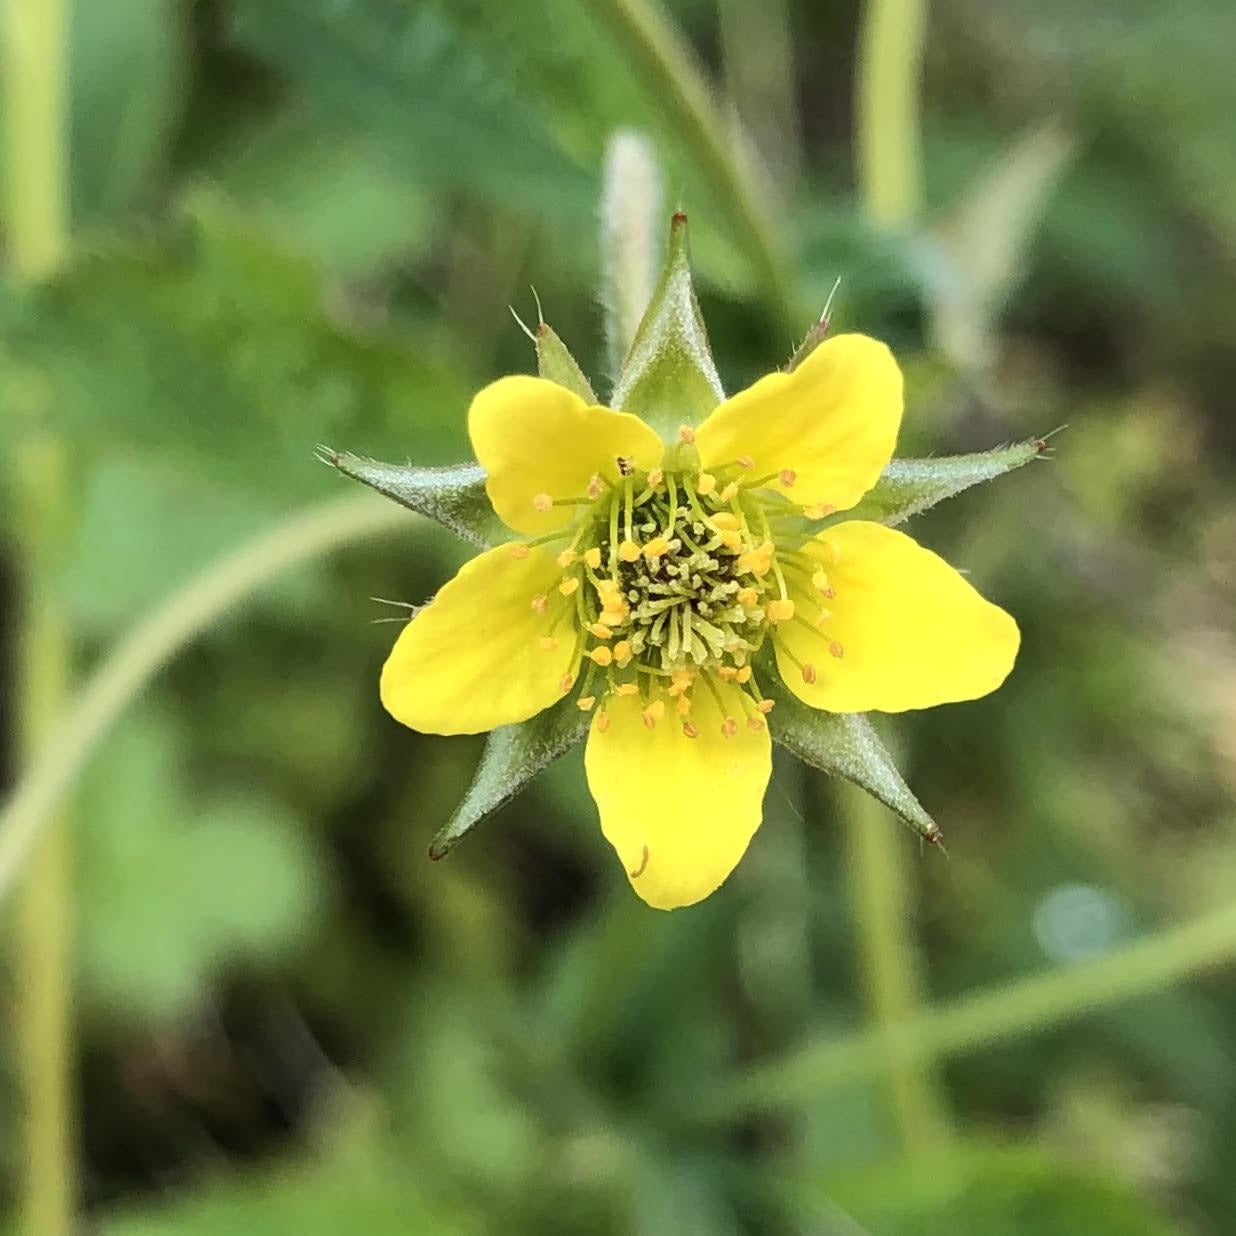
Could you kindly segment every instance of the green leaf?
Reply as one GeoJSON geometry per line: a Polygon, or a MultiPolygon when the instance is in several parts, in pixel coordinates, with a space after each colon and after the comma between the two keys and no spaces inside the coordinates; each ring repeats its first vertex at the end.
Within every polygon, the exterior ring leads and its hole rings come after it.
{"type": "Polygon", "coordinates": [[[642,416],[666,441],[675,441],[680,426],[700,423],[725,399],[693,288],[689,262],[687,217],[680,212],[673,216],[664,269],[625,361],[610,400],[613,407],[642,416]]]}
{"type": "Polygon", "coordinates": [[[766,694],[777,704],[768,717],[770,733],[775,740],[807,764],[831,775],[839,775],[867,791],[897,814],[927,841],[935,843],[941,839],[940,830],[909,789],[875,730],[865,715],[828,713],[808,707],[788,690],[776,674],[767,674],[766,694]]]}
{"type": "Polygon", "coordinates": [[[488,548],[509,539],[510,533],[495,515],[485,490],[485,474],[479,464],[462,464],[451,467],[436,468],[389,464],[320,446],[317,457],[345,475],[367,485],[388,498],[439,523],[470,543],[482,548],[488,548]]]}
{"type": "Polygon", "coordinates": [[[436,860],[447,854],[475,824],[519,793],[535,776],[584,738],[592,717],[578,708],[574,698],[562,701],[525,722],[497,728],[489,734],[474,780],[456,812],[434,838],[429,849],[430,858],[436,860]]]}
{"type": "Polygon", "coordinates": [[[895,459],[890,462],[879,480],[857,506],[832,518],[831,522],[860,519],[876,521],[892,527],[967,489],[1016,469],[1043,455],[1046,448],[1046,439],[1036,438],[987,452],[934,459],[895,459]]]}

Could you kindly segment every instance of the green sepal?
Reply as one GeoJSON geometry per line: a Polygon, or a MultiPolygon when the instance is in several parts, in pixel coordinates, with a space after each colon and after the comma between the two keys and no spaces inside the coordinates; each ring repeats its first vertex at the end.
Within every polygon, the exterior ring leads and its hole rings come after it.
{"type": "Polygon", "coordinates": [[[940,843],[941,831],[910,790],[866,715],[829,713],[811,708],[800,701],[774,673],[765,675],[768,681],[764,691],[776,704],[767,719],[772,738],[810,766],[832,775],[838,775],[861,787],[893,811],[929,843],[940,843]]]}
{"type": "Polygon", "coordinates": [[[533,778],[584,738],[592,718],[589,713],[581,711],[572,697],[563,700],[524,722],[497,728],[489,733],[473,782],[452,817],[434,837],[429,848],[429,859],[436,860],[446,855],[477,823],[518,794],[533,778]]]}
{"type": "Polygon", "coordinates": [[[1045,439],[1037,438],[987,452],[939,458],[919,459],[895,459],[890,462],[876,484],[855,507],[830,519],[833,523],[846,520],[869,520],[893,526],[971,487],[990,480],[1016,469],[1043,455],[1047,445],[1045,439]]]}
{"type": "Polygon", "coordinates": [[[725,399],[709,344],[706,329],[693,288],[689,262],[687,217],[680,212],[673,215],[664,266],[653,295],[622,366],[611,400],[612,407],[641,416],[668,442],[676,440],[680,426],[699,424],[725,399]]]}
{"type": "Polygon", "coordinates": [[[571,391],[591,406],[595,406],[598,401],[589,380],[560,337],[547,323],[541,321],[534,336],[539,376],[571,391]]]}
{"type": "Polygon", "coordinates": [[[488,548],[510,539],[512,535],[494,513],[485,489],[485,473],[479,464],[471,463],[439,468],[389,464],[325,447],[318,447],[318,458],[352,479],[357,480],[396,502],[437,522],[475,546],[488,548]]]}

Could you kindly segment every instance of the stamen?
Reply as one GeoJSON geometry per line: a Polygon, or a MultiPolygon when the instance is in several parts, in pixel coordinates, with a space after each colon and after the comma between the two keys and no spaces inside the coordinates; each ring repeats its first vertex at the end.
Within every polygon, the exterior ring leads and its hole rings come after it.
{"type": "Polygon", "coordinates": [[[608,645],[600,645],[589,650],[586,654],[596,665],[603,667],[609,666],[613,662],[614,658],[613,650],[608,645]]]}
{"type": "Polygon", "coordinates": [[[677,698],[675,707],[680,716],[685,716],[690,713],[692,706],[692,700],[688,693],[683,693],[677,698]]]}
{"type": "Polygon", "coordinates": [[[768,699],[760,699],[755,705],[756,709],[761,713],[766,714],[770,713],[773,709],[775,705],[775,701],[768,699]]]}
{"type": "Polygon", "coordinates": [[[605,483],[599,473],[594,473],[589,480],[586,489],[587,496],[594,501],[600,497],[603,491],[605,483]]]}
{"type": "Polygon", "coordinates": [[[837,508],[829,504],[813,504],[803,507],[803,515],[807,518],[813,520],[817,520],[825,518],[835,513],[837,508]]]}
{"type": "Polygon", "coordinates": [[[744,665],[738,669],[735,677],[735,681],[740,684],[744,684],[751,680],[753,673],[751,665],[744,665]]]}
{"type": "Polygon", "coordinates": [[[550,494],[546,493],[538,493],[532,497],[532,505],[537,511],[544,512],[551,510],[553,506],[553,500],[550,494]]]}
{"type": "Polygon", "coordinates": [[[761,731],[765,729],[766,725],[764,721],[757,717],[748,717],[746,723],[747,727],[751,730],[756,731],[761,731]]]}
{"type": "Polygon", "coordinates": [[[844,657],[844,647],[840,642],[833,640],[829,646],[829,652],[835,658],[840,659],[844,657]]]}
{"type": "Polygon", "coordinates": [[[551,636],[541,636],[538,641],[541,648],[547,651],[554,651],[559,645],[559,640],[551,636]]]}
{"type": "Polygon", "coordinates": [[[565,570],[571,566],[576,561],[577,555],[572,549],[566,549],[556,556],[556,560],[559,566],[565,570]]]}
{"type": "Polygon", "coordinates": [[[808,685],[813,685],[817,680],[817,676],[815,668],[812,664],[806,663],[801,666],[801,670],[803,681],[808,685]]]}
{"type": "Polygon", "coordinates": [[[601,553],[600,548],[595,546],[588,549],[584,554],[584,560],[589,567],[594,570],[598,569],[601,564],[601,553]]]}
{"type": "Polygon", "coordinates": [[[664,700],[656,699],[643,710],[642,717],[644,725],[650,729],[655,728],[656,724],[664,716],[665,708],[664,700]]]}
{"type": "Polygon", "coordinates": [[[793,600],[783,598],[771,601],[766,608],[766,613],[769,620],[773,622],[783,622],[795,617],[795,605],[793,600]]]}
{"type": "Polygon", "coordinates": [[[645,844],[642,848],[642,857],[639,867],[633,872],[629,872],[629,878],[635,879],[642,875],[647,867],[649,859],[649,847],[645,844]]]}
{"type": "Polygon", "coordinates": [[[664,535],[654,537],[643,548],[644,556],[650,563],[664,556],[670,547],[670,542],[664,535]]]}
{"type": "Polygon", "coordinates": [[[596,702],[595,696],[581,696],[576,702],[579,709],[585,712],[591,711],[596,702]]]}
{"type": "Polygon", "coordinates": [[[721,727],[721,734],[727,739],[731,738],[736,734],[738,726],[735,718],[731,716],[727,716],[723,721],[721,727]]]}
{"type": "Polygon", "coordinates": [[[783,485],[787,487],[792,487],[795,483],[797,479],[797,474],[793,469],[782,469],[778,474],[778,478],[783,485]]]}
{"type": "Polygon", "coordinates": [[[754,461],[752,457],[748,455],[741,455],[737,461],[738,465],[744,469],[751,469],[754,465],[754,461]]]}
{"type": "Polygon", "coordinates": [[[662,469],[658,467],[650,470],[647,476],[647,483],[650,488],[654,490],[660,486],[664,479],[664,473],[662,469]]]}
{"type": "Polygon", "coordinates": [[[610,719],[608,712],[603,711],[597,714],[594,725],[598,732],[603,733],[609,729],[610,719]]]}
{"type": "Polygon", "coordinates": [[[696,492],[702,496],[706,496],[712,493],[717,487],[717,481],[715,476],[709,473],[704,472],[699,474],[696,482],[696,492]]]}
{"type": "Polygon", "coordinates": [[[574,682],[575,676],[571,671],[563,675],[559,683],[559,691],[564,694],[569,691],[574,682]]]}
{"type": "Polygon", "coordinates": [[[633,654],[631,645],[628,640],[621,640],[613,645],[614,663],[621,669],[625,668],[630,663],[633,654]]]}
{"type": "Polygon", "coordinates": [[[614,689],[615,694],[622,696],[630,696],[638,693],[638,686],[634,683],[623,683],[617,685],[614,689]]]}
{"type": "Polygon", "coordinates": [[[618,556],[621,561],[629,563],[636,561],[640,556],[640,546],[633,540],[628,538],[623,540],[618,547],[618,556]]]}
{"type": "Polygon", "coordinates": [[[720,491],[719,498],[723,503],[731,503],[740,491],[739,485],[735,482],[730,482],[720,491]]]}
{"type": "Polygon", "coordinates": [[[823,570],[817,570],[811,577],[811,583],[820,593],[826,593],[829,589],[829,585],[827,573],[823,570]]]}
{"type": "Polygon", "coordinates": [[[695,724],[689,721],[682,722],[682,731],[685,736],[692,739],[700,737],[700,730],[695,724]]]}
{"type": "Polygon", "coordinates": [[[609,627],[599,622],[589,623],[586,629],[595,637],[602,640],[608,640],[612,638],[613,632],[609,627]]]}
{"type": "Polygon", "coordinates": [[[509,547],[510,556],[518,560],[526,559],[529,555],[530,551],[528,545],[521,543],[512,543],[509,547]]]}
{"type": "Polygon", "coordinates": [[[759,592],[753,587],[748,586],[740,589],[736,596],[738,603],[748,609],[753,608],[758,605],[759,599],[759,592]]]}
{"type": "Polygon", "coordinates": [[[731,512],[727,511],[720,511],[713,514],[711,518],[713,524],[717,529],[726,530],[733,530],[740,527],[740,522],[737,516],[731,512]]]}
{"type": "Polygon", "coordinates": [[[696,437],[695,429],[688,425],[684,424],[679,427],[678,434],[682,442],[689,445],[694,444],[696,437]]]}
{"type": "Polygon", "coordinates": [[[573,595],[579,588],[579,581],[578,577],[571,577],[563,580],[558,584],[558,589],[562,595],[569,597],[573,595]]]}
{"type": "Polygon", "coordinates": [[[541,613],[546,612],[548,605],[548,597],[544,594],[536,594],[531,600],[531,608],[534,612],[541,613]]]}

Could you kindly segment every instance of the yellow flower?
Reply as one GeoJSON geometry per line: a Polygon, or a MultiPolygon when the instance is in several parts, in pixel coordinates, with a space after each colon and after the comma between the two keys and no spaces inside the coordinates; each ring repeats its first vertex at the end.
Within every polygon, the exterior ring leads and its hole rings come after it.
{"type": "Polygon", "coordinates": [[[668,446],[637,416],[589,404],[562,386],[531,376],[504,377],[475,396],[468,427],[495,512],[522,539],[484,552],[469,562],[403,630],[381,674],[381,699],[394,718],[415,729],[436,734],[476,733],[527,719],[575,689],[594,705],[585,766],[603,829],[640,897],[659,909],[689,905],[711,894],[734,869],[758,826],[771,769],[771,744],[756,654],[769,643],[784,684],[805,703],[830,712],[899,711],[976,698],[998,688],[1012,667],[1019,641],[1017,625],[939,557],[883,524],[840,520],[813,535],[803,531],[803,515],[848,511],[874,485],[892,456],[902,413],[902,376],[887,347],[859,334],[821,343],[793,372],[772,374],[726,401],[690,433],[668,446]]]}

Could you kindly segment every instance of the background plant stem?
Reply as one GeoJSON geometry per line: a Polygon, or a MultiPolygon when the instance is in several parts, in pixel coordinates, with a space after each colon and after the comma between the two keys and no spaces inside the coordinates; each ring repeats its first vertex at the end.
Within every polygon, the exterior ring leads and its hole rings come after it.
{"type": "Polygon", "coordinates": [[[856,111],[856,153],[862,196],[870,219],[879,226],[893,230],[905,228],[918,216],[922,199],[921,122],[921,60],[926,21],[926,0],[867,0],[859,39],[856,111]]]}
{"type": "MultiPolygon", "coordinates": [[[[23,1228],[34,1236],[66,1236],[72,1230],[75,1198],[71,1069],[71,855],[67,822],[60,818],[47,827],[26,871],[17,910],[14,950],[17,1071],[21,1095],[22,1139],[19,1207],[23,1228]]],[[[9,0],[4,7],[3,49],[7,171],[5,210],[9,264],[18,282],[33,283],[54,271],[63,259],[68,243],[68,156],[66,70],[68,22],[66,0],[9,0]]],[[[26,435],[17,454],[16,490],[22,531],[20,575],[22,602],[19,624],[19,721],[23,759],[29,762],[50,734],[66,693],[71,652],[69,637],[51,582],[64,530],[64,462],[60,444],[37,427],[26,435]]]]}
{"type": "Polygon", "coordinates": [[[883,1041],[889,1102],[903,1152],[909,1155],[937,1149],[950,1135],[950,1122],[928,1060],[905,1053],[898,1029],[906,1020],[915,1018],[922,1000],[923,984],[911,921],[914,893],[906,862],[913,852],[909,836],[878,801],[853,785],[839,784],[836,790],[846,830],[849,854],[848,873],[852,911],[857,928],[865,998],[877,1038],[883,1041]]]}

